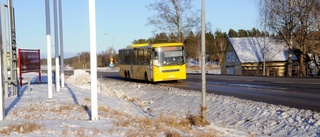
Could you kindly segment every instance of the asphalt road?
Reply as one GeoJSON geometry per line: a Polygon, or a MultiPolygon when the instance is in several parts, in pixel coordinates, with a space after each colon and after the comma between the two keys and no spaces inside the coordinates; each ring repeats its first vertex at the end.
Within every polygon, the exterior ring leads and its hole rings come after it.
{"type": "MultiPolygon", "coordinates": [[[[283,105],[303,109],[307,109],[316,111],[320,112],[320,78],[302,78],[270,77],[262,77],[240,76],[213,75],[206,75],[206,92],[209,94],[214,94],[231,96],[239,98],[270,103],[270,104],[283,105]]],[[[167,82],[155,83],[155,85],[162,85],[185,89],[189,90],[202,91],[202,82],[201,75],[197,75],[187,74],[187,80],[175,82],[167,82]]],[[[108,73],[98,73],[98,76],[102,76],[105,78],[110,78],[120,80],[125,80],[120,77],[118,73],[108,73]]]]}

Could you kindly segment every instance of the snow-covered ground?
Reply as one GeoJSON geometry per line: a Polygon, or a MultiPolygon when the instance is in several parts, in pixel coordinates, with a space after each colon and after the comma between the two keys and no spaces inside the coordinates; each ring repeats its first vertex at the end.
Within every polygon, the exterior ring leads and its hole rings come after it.
{"type": "MultiPolygon", "coordinates": [[[[284,106],[274,105],[231,97],[211,94],[207,94],[207,118],[210,124],[203,127],[194,125],[194,122],[200,113],[201,102],[201,92],[154,85],[145,83],[121,81],[110,79],[98,79],[98,106],[99,120],[95,121],[90,120],[91,109],[90,76],[87,72],[78,71],[77,75],[71,76],[66,79],[66,87],[62,88],[60,92],[54,91],[52,100],[48,98],[47,84],[31,84],[31,92],[29,93],[26,85],[21,87],[21,96],[5,98],[6,116],[4,120],[0,122],[0,136],[111,136],[314,136],[320,136],[320,113],[308,110],[292,108],[284,106]]],[[[37,73],[28,73],[23,75],[25,77],[31,77],[33,82],[37,81],[37,73]]],[[[42,78],[46,81],[46,75],[42,78]]]]}

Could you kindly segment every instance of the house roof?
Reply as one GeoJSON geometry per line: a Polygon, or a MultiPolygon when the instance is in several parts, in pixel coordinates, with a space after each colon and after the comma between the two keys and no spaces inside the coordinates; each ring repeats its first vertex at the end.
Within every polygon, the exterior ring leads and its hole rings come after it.
{"type": "MultiPolygon", "coordinates": [[[[287,61],[288,59],[288,48],[285,42],[275,39],[268,37],[265,38],[265,46],[264,45],[264,37],[238,37],[236,38],[229,38],[230,43],[231,45],[234,49],[241,63],[259,62],[263,62],[263,51],[264,47],[266,47],[266,57],[265,55],[266,62],[279,61],[287,61]]],[[[294,53],[292,59],[294,60],[298,60],[295,54],[294,53]]]]}

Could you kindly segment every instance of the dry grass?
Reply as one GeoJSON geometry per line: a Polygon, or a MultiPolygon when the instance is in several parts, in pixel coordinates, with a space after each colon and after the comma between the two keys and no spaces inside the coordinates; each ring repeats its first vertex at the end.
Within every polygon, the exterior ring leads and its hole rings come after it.
{"type": "Polygon", "coordinates": [[[124,127],[128,127],[132,125],[133,123],[131,121],[127,120],[124,120],[120,121],[115,121],[114,124],[116,126],[124,127]]]}
{"type": "Polygon", "coordinates": [[[132,116],[125,113],[122,113],[118,111],[114,110],[104,106],[99,106],[98,108],[99,114],[100,116],[105,117],[110,116],[114,118],[129,117],[130,117],[132,116]]]}
{"type": "Polygon", "coordinates": [[[130,102],[135,102],[139,100],[139,98],[133,97],[130,98],[126,95],[122,95],[122,99],[126,100],[130,102]]]}
{"type": "Polygon", "coordinates": [[[66,128],[65,127],[62,131],[62,135],[65,137],[67,137],[68,133],[68,129],[66,128]]]}
{"type": "Polygon", "coordinates": [[[88,98],[83,99],[90,103],[92,101],[90,100],[92,99],[88,98]]]}
{"type": "MultiPolygon", "coordinates": [[[[27,108],[16,108],[12,110],[11,110],[9,115],[12,115],[18,118],[24,118],[22,119],[32,120],[36,119],[39,120],[46,119],[55,120],[63,118],[64,117],[59,117],[59,115],[63,114],[65,117],[72,114],[71,112],[74,112],[85,115],[88,113],[86,112],[88,108],[85,106],[76,104],[68,103],[62,103],[59,105],[55,107],[51,107],[55,105],[48,103],[49,104],[42,103],[44,104],[34,103],[30,103],[27,108]],[[58,116],[56,117],[45,117],[47,116],[46,113],[54,113],[55,116],[58,116]]],[[[76,120],[79,118],[75,117],[73,118],[76,120]]]]}
{"type": "Polygon", "coordinates": [[[200,116],[193,116],[191,115],[187,117],[180,119],[171,115],[168,116],[163,114],[160,114],[159,116],[153,119],[147,118],[139,118],[141,119],[136,118],[137,120],[136,122],[140,124],[138,128],[141,128],[140,133],[147,134],[153,134],[157,133],[158,134],[163,133],[167,136],[172,137],[179,137],[184,135],[181,135],[181,132],[187,134],[196,136],[200,135],[203,137],[212,137],[217,135],[214,131],[210,132],[204,132],[198,129],[193,129],[192,126],[199,126],[195,124],[198,124],[202,126],[209,124],[207,123],[203,123],[201,119],[199,121],[198,117],[200,116]]]}
{"type": "Polygon", "coordinates": [[[134,102],[140,99],[136,98],[133,97],[131,98],[126,99],[130,102],[134,102]]]}
{"type": "Polygon", "coordinates": [[[11,124],[4,128],[0,130],[0,134],[5,135],[9,135],[14,132],[26,134],[26,133],[30,133],[35,131],[38,130],[43,130],[44,128],[44,126],[33,122],[24,122],[26,123],[11,124]]]}
{"type": "Polygon", "coordinates": [[[184,118],[180,119],[176,117],[173,116],[175,115],[167,115],[161,114],[158,116],[154,118],[146,117],[135,117],[115,110],[109,109],[110,108],[100,106],[98,111],[102,114],[108,113],[110,117],[111,117],[118,120],[114,122],[114,126],[121,127],[132,127],[139,128],[136,130],[128,130],[126,136],[156,136],[160,134],[161,133],[165,134],[166,136],[175,137],[179,137],[181,136],[179,132],[182,132],[188,134],[196,135],[200,135],[206,137],[211,137],[216,135],[215,131],[205,132],[201,131],[198,129],[192,129],[192,126],[204,126],[210,124],[207,122],[203,122],[200,116],[194,116],[190,115],[184,118]]]}
{"type": "Polygon", "coordinates": [[[122,99],[126,99],[125,100],[129,97],[126,95],[122,95],[122,99]]]}
{"type": "Polygon", "coordinates": [[[85,129],[82,127],[76,130],[76,135],[74,136],[81,137],[88,137],[85,133],[85,129]]]}
{"type": "Polygon", "coordinates": [[[204,119],[199,115],[196,116],[190,115],[186,118],[190,121],[191,121],[192,125],[203,127],[210,124],[206,119],[204,119]]]}
{"type": "MultiPolygon", "coordinates": [[[[204,131],[205,128],[193,128],[193,126],[204,126],[208,124],[202,120],[200,116],[189,115],[183,118],[177,116],[177,114],[161,114],[153,118],[151,117],[138,117],[124,113],[120,111],[114,110],[104,106],[99,106],[98,108],[99,116],[102,117],[115,119],[114,124],[115,125],[112,129],[105,131],[101,131],[98,129],[91,129],[93,130],[82,128],[75,129],[67,127],[61,131],[61,136],[67,136],[70,134],[74,134],[77,136],[83,137],[87,136],[86,131],[91,130],[94,134],[105,133],[109,133],[109,135],[111,131],[117,132],[115,131],[123,128],[127,129],[126,136],[155,136],[164,135],[170,137],[178,137],[187,135],[194,136],[211,137],[216,135],[216,131],[204,131]]],[[[44,114],[45,112],[56,113],[57,117],[51,120],[59,119],[61,114],[65,115],[69,115],[69,112],[86,113],[85,111],[89,109],[89,107],[85,105],[71,104],[63,103],[56,107],[45,107],[52,104],[40,104],[31,103],[27,109],[18,109],[12,110],[12,114],[14,114],[18,117],[22,117],[29,120],[36,119],[47,119],[44,114]],[[18,116],[24,114],[25,114],[26,111],[28,115],[18,116]],[[37,113],[42,112],[44,113],[37,113]]],[[[9,135],[13,132],[25,133],[32,132],[38,129],[42,129],[43,127],[34,123],[24,123],[22,124],[10,125],[7,127],[0,130],[0,134],[9,135]]],[[[85,99],[85,100],[89,102],[89,99],[85,99]]]]}
{"type": "Polygon", "coordinates": [[[191,121],[189,119],[183,118],[185,119],[180,119],[180,120],[171,116],[171,117],[166,115],[160,114],[155,120],[157,124],[165,125],[166,127],[170,127],[175,128],[181,130],[185,132],[190,132],[191,128],[191,121]]]}

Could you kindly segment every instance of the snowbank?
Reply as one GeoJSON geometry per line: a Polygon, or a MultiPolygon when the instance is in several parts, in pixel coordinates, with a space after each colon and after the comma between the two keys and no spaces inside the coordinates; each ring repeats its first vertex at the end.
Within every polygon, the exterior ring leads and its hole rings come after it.
{"type": "MultiPolygon", "coordinates": [[[[46,84],[31,84],[31,93],[26,92],[26,86],[21,87],[22,97],[13,97],[5,99],[6,109],[6,117],[4,121],[0,122],[0,135],[15,136],[126,136],[235,136],[320,136],[320,113],[309,110],[299,109],[230,97],[211,94],[207,94],[207,119],[211,124],[204,127],[192,126],[188,126],[190,122],[187,116],[200,114],[201,98],[201,92],[154,85],[150,84],[123,81],[108,79],[99,80],[98,93],[99,116],[100,120],[94,121],[90,121],[90,108],[91,104],[90,81],[90,75],[83,70],[77,70],[74,75],[69,77],[66,81],[66,88],[62,88],[61,92],[53,92],[53,98],[48,100],[46,84]]],[[[32,79],[38,77],[34,74],[32,79]]]]}
{"type": "MultiPolygon", "coordinates": [[[[212,123],[209,127],[215,130],[220,131],[224,134],[239,135],[247,136],[247,135],[270,136],[320,136],[320,113],[308,110],[292,108],[284,106],[275,105],[230,97],[211,94],[208,94],[207,99],[207,104],[208,108],[207,113],[208,120],[212,123]]],[[[173,114],[177,117],[184,117],[188,115],[195,115],[200,114],[201,97],[201,93],[196,91],[183,90],[175,88],[159,86],[150,84],[111,80],[106,78],[104,81],[100,81],[100,85],[99,88],[103,95],[120,99],[134,100],[133,103],[139,107],[150,116],[158,116],[163,113],[168,114],[173,114]]]]}

